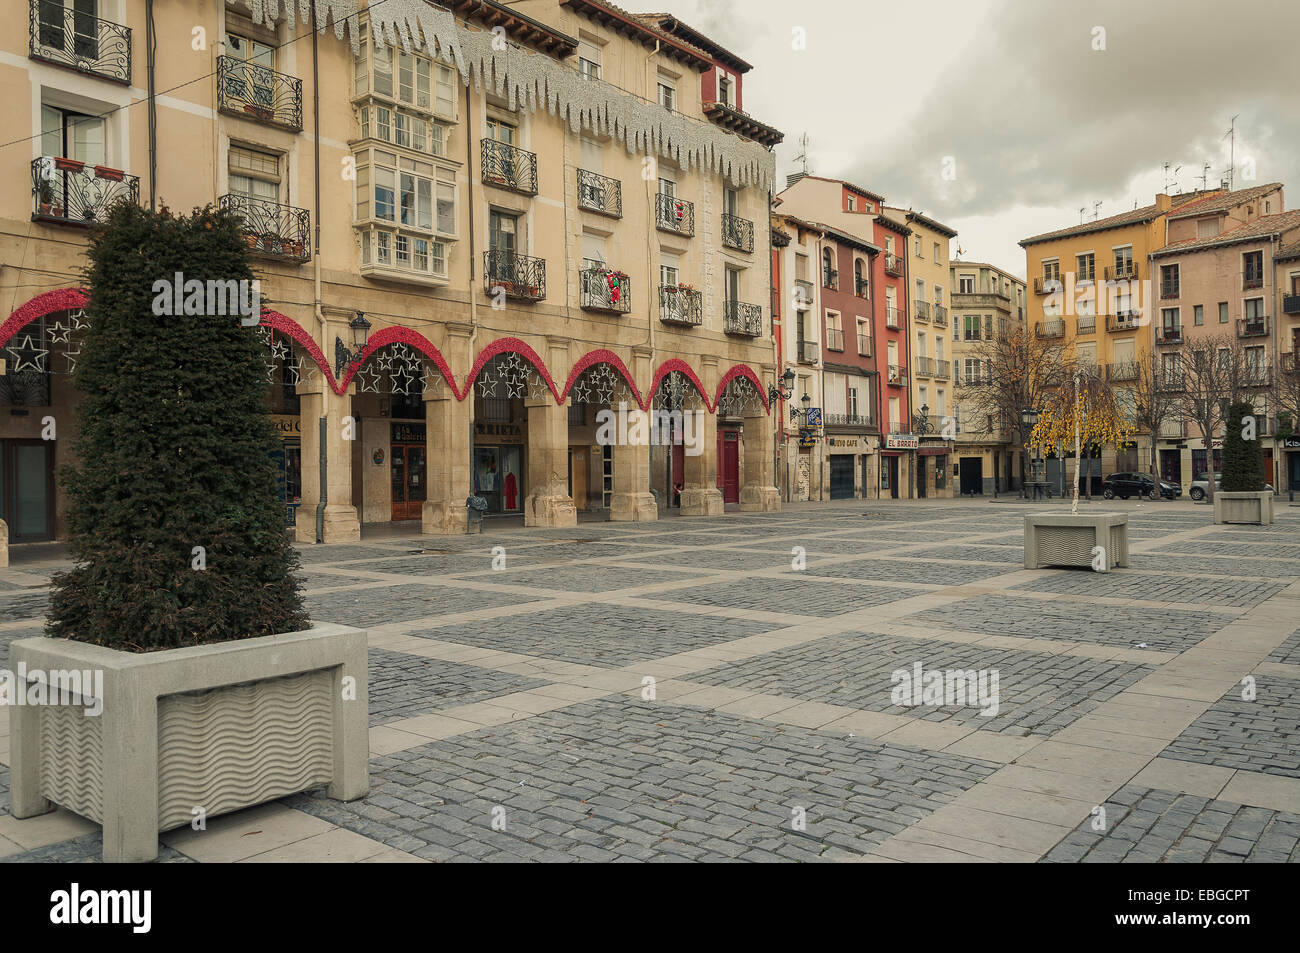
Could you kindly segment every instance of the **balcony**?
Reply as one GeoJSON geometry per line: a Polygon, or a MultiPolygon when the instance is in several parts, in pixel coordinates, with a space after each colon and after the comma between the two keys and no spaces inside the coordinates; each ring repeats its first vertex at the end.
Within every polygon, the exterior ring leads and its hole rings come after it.
{"type": "Polygon", "coordinates": [[[631,301],[630,277],[620,271],[599,267],[592,267],[579,270],[579,279],[581,292],[580,305],[582,310],[618,314],[629,314],[631,301]]]}
{"type": "Polygon", "coordinates": [[[1096,332],[1096,318],[1094,314],[1093,316],[1079,317],[1076,318],[1077,334],[1080,335],[1092,334],[1096,332]]]}
{"type": "Polygon", "coordinates": [[[29,57],[84,73],[127,85],[131,82],[131,30],[125,26],[81,12],[71,5],[65,6],[61,0],[31,0],[29,22],[29,57]]]}
{"type": "Polygon", "coordinates": [[[914,414],[912,422],[912,432],[920,436],[939,437],[951,439],[945,436],[945,427],[951,425],[954,433],[961,433],[961,423],[954,417],[932,414],[914,414]]]}
{"type": "Polygon", "coordinates": [[[908,382],[908,376],[902,373],[904,368],[896,364],[889,364],[887,370],[887,383],[891,386],[906,387],[908,382]]]}
{"type": "Polygon", "coordinates": [[[1252,388],[1271,387],[1273,383],[1273,367],[1265,365],[1252,363],[1247,363],[1243,370],[1243,382],[1244,386],[1252,388]]]}
{"type": "Polygon", "coordinates": [[[950,380],[952,375],[952,362],[947,360],[939,359],[935,359],[934,364],[934,378],[937,380],[950,380]]]}
{"type": "Polygon", "coordinates": [[[724,246],[752,254],[754,248],[754,223],[750,220],[738,217],[724,212],[721,216],[722,241],[724,246]]]}
{"type": "Polygon", "coordinates": [[[1128,261],[1111,266],[1107,266],[1104,270],[1104,276],[1106,280],[1122,280],[1135,279],[1139,277],[1139,264],[1135,261],[1128,261]]]}
{"type": "Polygon", "coordinates": [[[58,157],[42,157],[32,161],[31,168],[34,201],[32,219],[36,221],[83,226],[102,223],[112,205],[120,201],[139,203],[139,178],[104,166],[89,167],[77,160],[58,157]]]}
{"type": "Polygon", "coordinates": [[[1163,279],[1160,284],[1160,297],[1163,299],[1177,299],[1180,295],[1180,282],[1176,280],[1169,281],[1163,279]]]}
{"type": "Polygon", "coordinates": [[[930,304],[923,300],[919,300],[914,303],[914,319],[928,322],[930,319],[930,304]]]}
{"type": "Polygon", "coordinates": [[[1115,382],[1134,381],[1139,377],[1139,367],[1137,363],[1132,361],[1111,363],[1106,366],[1106,380],[1115,382]]]}
{"type": "Polygon", "coordinates": [[[844,335],[842,329],[836,328],[828,328],[826,331],[826,346],[828,350],[840,352],[844,351],[844,335]]]}
{"type": "Polygon", "coordinates": [[[1163,439],[1178,440],[1186,438],[1187,434],[1187,427],[1185,422],[1181,420],[1165,420],[1161,422],[1158,432],[1159,438],[1163,439]]]}
{"type": "Polygon", "coordinates": [[[1036,335],[1040,338],[1052,339],[1064,337],[1065,331],[1065,322],[1061,319],[1048,319],[1036,324],[1035,331],[1036,335]]]}
{"type": "Polygon", "coordinates": [[[1300,366],[1300,362],[1297,362],[1297,354],[1294,350],[1280,355],[1280,362],[1282,374],[1295,374],[1300,366]]]}
{"type": "Polygon", "coordinates": [[[850,428],[873,429],[877,428],[876,418],[872,415],[840,413],[824,413],[823,418],[824,426],[831,428],[850,428]]]}
{"type": "Polygon", "coordinates": [[[656,197],[656,228],[689,237],[693,237],[695,230],[693,203],[671,195],[659,194],[656,197]]]}
{"type": "Polygon", "coordinates": [[[928,379],[933,376],[934,370],[934,359],[927,357],[919,356],[914,359],[914,368],[916,377],[928,379]]]}
{"type": "Polygon", "coordinates": [[[535,154],[490,138],[486,138],[481,141],[481,170],[483,183],[525,195],[536,195],[538,190],[537,159],[535,154]]]}
{"type": "Polygon", "coordinates": [[[859,276],[855,276],[854,283],[854,295],[860,298],[866,299],[870,297],[870,288],[868,280],[859,276]]]}
{"type": "Polygon", "coordinates": [[[1158,387],[1161,392],[1174,393],[1183,392],[1186,387],[1185,377],[1180,370],[1165,370],[1159,375],[1158,382],[1158,387]]]}
{"type": "Polygon", "coordinates": [[[822,274],[822,279],[823,287],[830,290],[838,290],[838,271],[833,269],[823,269],[822,274]]]}
{"type": "Polygon", "coordinates": [[[886,274],[897,277],[902,275],[904,267],[902,257],[891,253],[885,253],[884,270],[886,274]]]}
{"type": "Polygon", "coordinates": [[[1262,288],[1264,284],[1264,277],[1262,271],[1243,271],[1242,290],[1254,290],[1262,288]]]}
{"type": "Polygon", "coordinates": [[[302,101],[301,80],[253,62],[229,56],[219,56],[217,60],[217,98],[219,110],[224,113],[251,119],[261,123],[297,131],[302,129],[302,101]]]}
{"type": "Polygon", "coordinates": [[[763,335],[763,316],[761,306],[727,299],[724,303],[724,332],[731,335],[752,338],[757,338],[763,335]]]}
{"type": "Polygon", "coordinates": [[[1257,316],[1253,317],[1244,317],[1237,320],[1237,337],[1242,338],[1251,338],[1268,336],[1269,330],[1269,324],[1267,316],[1257,316]]]}
{"type": "Polygon", "coordinates": [[[903,318],[903,313],[902,309],[894,307],[886,307],[886,327],[892,329],[898,329],[902,326],[903,318]]]}
{"type": "Polygon", "coordinates": [[[1039,295],[1050,294],[1060,291],[1063,287],[1059,276],[1055,275],[1045,275],[1041,277],[1035,277],[1033,283],[1034,293],[1039,295]]]}
{"type": "Polygon", "coordinates": [[[949,326],[948,311],[946,307],[936,303],[933,307],[932,324],[937,327],[943,327],[945,328],[949,326]]]}
{"type": "Polygon", "coordinates": [[[531,302],[543,300],[546,296],[546,263],[544,259],[531,257],[504,250],[489,250],[484,252],[484,284],[486,293],[492,297],[503,291],[507,298],[531,302]]]}
{"type": "Polygon", "coordinates": [[[237,194],[228,194],[219,197],[219,207],[234,213],[244,220],[244,237],[252,254],[301,264],[311,259],[311,239],[310,214],[308,210],[237,194]]]}
{"type": "Polygon", "coordinates": [[[1282,310],[1284,314],[1293,315],[1300,315],[1300,294],[1295,294],[1291,295],[1284,295],[1282,299],[1282,310]]]}
{"type": "Polygon", "coordinates": [[[578,202],[580,208],[615,218],[622,218],[621,181],[584,170],[577,170],[578,202]]]}
{"type": "Polygon", "coordinates": [[[859,356],[870,357],[872,354],[872,339],[870,335],[864,334],[860,334],[856,336],[859,356]]]}
{"type": "Polygon", "coordinates": [[[802,364],[815,365],[819,357],[819,353],[818,342],[801,339],[796,342],[796,356],[798,363],[802,364]]]}
{"type": "Polygon", "coordinates": [[[1156,329],[1156,345],[1174,345],[1183,343],[1182,329],[1180,325],[1174,325],[1172,326],[1161,326],[1156,329]]]}
{"type": "Polygon", "coordinates": [[[678,285],[660,285],[659,291],[661,323],[686,326],[700,326],[702,322],[702,296],[700,292],[686,286],[678,285]]]}
{"type": "Polygon", "coordinates": [[[810,309],[814,298],[814,287],[811,281],[804,279],[796,279],[794,283],[795,285],[795,308],[800,311],[806,311],[810,309]]]}
{"type": "Polygon", "coordinates": [[[1108,332],[1123,332],[1138,329],[1140,321],[1140,313],[1135,311],[1120,311],[1116,315],[1108,316],[1106,324],[1108,332]]]}

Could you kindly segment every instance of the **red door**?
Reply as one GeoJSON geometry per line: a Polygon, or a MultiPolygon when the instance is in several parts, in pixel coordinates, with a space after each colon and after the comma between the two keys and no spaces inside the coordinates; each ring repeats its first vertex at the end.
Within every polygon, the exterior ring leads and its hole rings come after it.
{"type": "Polygon", "coordinates": [[[722,491],[724,503],[739,503],[739,432],[732,430],[720,431],[718,433],[718,462],[717,485],[722,491]]]}

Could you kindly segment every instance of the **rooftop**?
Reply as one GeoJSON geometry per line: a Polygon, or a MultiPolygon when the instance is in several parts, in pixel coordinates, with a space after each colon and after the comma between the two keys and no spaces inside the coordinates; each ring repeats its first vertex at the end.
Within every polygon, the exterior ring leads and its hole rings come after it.
{"type": "Polygon", "coordinates": [[[702,73],[713,67],[713,61],[709,54],[683,39],[669,34],[658,26],[639,15],[633,14],[606,0],[560,0],[560,4],[620,34],[638,40],[647,48],[653,49],[658,42],[660,52],[702,73]]]}
{"type": "Polygon", "coordinates": [[[1282,188],[1282,183],[1274,182],[1263,185],[1229,192],[1220,191],[1181,205],[1176,212],[1171,211],[1169,219],[1189,217],[1223,212],[1236,205],[1252,201],[1282,188]]]}
{"type": "MultiPolygon", "coordinates": [[[[1152,204],[1104,218],[1037,235],[1020,241],[1022,247],[1034,244],[1137,224],[1143,224],[1153,221],[1162,214],[1158,204],[1152,204]]],[[[1206,193],[1195,192],[1182,195],[1170,196],[1172,209],[1204,197],[1206,193]]]]}
{"type": "Polygon", "coordinates": [[[1208,250],[1216,247],[1252,241],[1261,241],[1300,228],[1300,210],[1263,216],[1230,229],[1212,237],[1188,239],[1172,243],[1152,253],[1153,258],[1172,254],[1208,250]]]}
{"type": "Polygon", "coordinates": [[[835,183],[846,187],[856,192],[879,202],[883,205],[885,201],[884,197],[861,187],[855,185],[844,180],[824,177],[808,173],[799,176],[796,182],[787,182],[787,189],[804,179],[835,183]]]}
{"type": "Polygon", "coordinates": [[[705,52],[741,73],[745,73],[753,68],[750,64],[671,14],[667,13],[636,14],[638,19],[652,24],[667,33],[680,37],[699,49],[705,52]]]}

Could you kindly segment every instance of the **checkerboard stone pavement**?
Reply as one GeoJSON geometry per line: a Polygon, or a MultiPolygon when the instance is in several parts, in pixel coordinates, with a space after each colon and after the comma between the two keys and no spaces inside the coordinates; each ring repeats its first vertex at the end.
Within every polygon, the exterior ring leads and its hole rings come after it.
{"type": "MultiPolygon", "coordinates": [[[[847,502],[787,506],[782,512],[639,524],[588,523],[571,530],[492,529],[470,537],[367,538],[361,544],[304,547],[304,576],[312,618],[366,627],[370,644],[371,788],[368,797],[346,804],[315,790],[161,835],[160,862],[427,861],[1255,862],[1300,860],[1300,508],[1279,507],[1274,527],[1214,527],[1207,505],[1111,502],[1130,516],[1132,566],[1112,573],[1020,569],[1022,503],[977,501],[847,502]],[[998,709],[982,715],[979,703],[904,705],[891,691],[919,663],[923,669],[998,672],[998,709]],[[493,546],[506,547],[506,568],[492,568],[493,546]]],[[[100,828],[61,810],[23,822],[0,812],[0,862],[96,861],[100,828]]],[[[0,664],[12,639],[38,634],[54,558],[0,570],[0,664]]],[[[0,799],[8,800],[8,711],[0,707],[0,799]]]]}

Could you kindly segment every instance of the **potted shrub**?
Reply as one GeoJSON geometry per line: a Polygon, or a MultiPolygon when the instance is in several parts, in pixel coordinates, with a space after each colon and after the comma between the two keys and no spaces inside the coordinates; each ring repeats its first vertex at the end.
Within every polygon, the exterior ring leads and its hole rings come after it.
{"type": "Polygon", "coordinates": [[[366,794],[368,752],[365,632],[336,625],[309,625],[296,576],[297,557],[285,532],[271,455],[278,438],[266,409],[262,345],[233,315],[189,315],[157,306],[178,271],[187,279],[252,281],[240,218],[211,207],[179,218],[119,202],[89,239],[87,327],[75,383],[83,392],[72,464],[62,469],[73,568],[53,579],[45,636],[15,641],[10,648],[12,669],[26,674],[11,690],[38,692],[46,673],[86,672],[74,692],[11,708],[10,808],[14,818],[29,818],[59,805],[103,825],[105,861],[145,861],[157,856],[157,832],[326,784],[332,796],[351,800],[366,794]]]}
{"type": "Polygon", "coordinates": [[[1266,488],[1262,442],[1265,421],[1249,403],[1234,403],[1228,409],[1225,429],[1221,486],[1213,493],[1214,523],[1249,523],[1263,525],[1273,523],[1273,491],[1266,488]]]}
{"type": "Polygon", "coordinates": [[[48,216],[52,214],[53,200],[53,188],[51,183],[46,179],[40,179],[38,187],[38,193],[39,213],[43,216],[48,216]]]}

